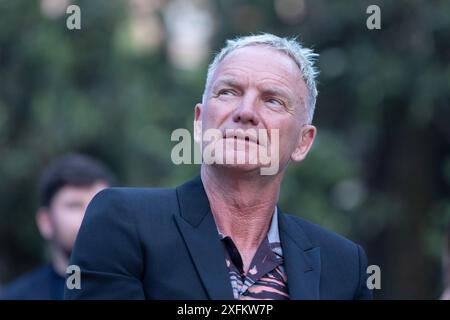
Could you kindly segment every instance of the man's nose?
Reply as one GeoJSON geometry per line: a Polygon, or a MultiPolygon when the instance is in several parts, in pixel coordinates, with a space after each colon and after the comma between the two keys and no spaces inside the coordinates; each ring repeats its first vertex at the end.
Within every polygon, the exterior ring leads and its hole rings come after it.
{"type": "Polygon", "coordinates": [[[259,124],[259,120],[256,108],[257,102],[257,97],[250,94],[244,95],[242,100],[241,100],[236,108],[233,112],[233,118],[232,116],[234,122],[241,122],[243,125],[248,123],[255,126],[259,124]]]}

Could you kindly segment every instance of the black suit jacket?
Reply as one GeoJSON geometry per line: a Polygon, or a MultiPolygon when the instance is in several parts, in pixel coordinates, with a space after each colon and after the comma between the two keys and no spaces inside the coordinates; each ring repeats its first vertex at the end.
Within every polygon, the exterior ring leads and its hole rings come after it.
{"type": "Polygon", "coordinates": [[[49,264],[38,268],[21,277],[10,284],[0,292],[0,300],[62,300],[64,296],[65,278],[57,274],[53,267],[49,264]]]}
{"type": "MultiPolygon", "coordinates": [[[[197,178],[175,189],[148,189],[112,188],[101,191],[90,203],[78,235],[70,262],[81,267],[81,289],[65,290],[65,296],[69,299],[234,299],[225,260],[225,254],[201,179],[197,178]]],[[[279,210],[279,229],[288,281],[290,299],[352,299],[371,298],[372,294],[366,285],[366,257],[361,247],[338,235],[300,218],[285,214],[279,210]]]]}

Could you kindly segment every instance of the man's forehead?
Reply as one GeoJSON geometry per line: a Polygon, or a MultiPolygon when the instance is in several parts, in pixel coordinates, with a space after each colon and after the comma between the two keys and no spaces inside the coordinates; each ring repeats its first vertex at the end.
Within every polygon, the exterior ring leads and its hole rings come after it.
{"type": "Polygon", "coordinates": [[[302,81],[303,79],[300,69],[294,60],[285,53],[265,45],[252,45],[236,49],[225,57],[218,65],[214,77],[216,81],[220,75],[221,79],[224,72],[229,74],[231,69],[236,69],[236,71],[257,73],[260,72],[269,72],[273,74],[282,77],[294,78],[296,81],[302,81]]]}
{"type": "Polygon", "coordinates": [[[252,75],[258,74],[262,76],[254,79],[261,79],[265,84],[260,87],[283,86],[294,94],[299,91],[300,95],[306,94],[306,85],[302,76],[300,69],[293,59],[286,54],[274,48],[269,47],[265,45],[252,45],[237,49],[225,57],[219,64],[213,76],[212,86],[213,90],[219,86],[224,85],[240,86],[252,77],[252,75]]]}
{"type": "Polygon", "coordinates": [[[248,61],[254,63],[256,58],[257,59],[266,63],[274,64],[288,68],[293,68],[301,71],[294,59],[284,52],[266,45],[250,45],[244,47],[238,48],[227,54],[219,64],[220,65],[226,64],[232,62],[248,61]]]}

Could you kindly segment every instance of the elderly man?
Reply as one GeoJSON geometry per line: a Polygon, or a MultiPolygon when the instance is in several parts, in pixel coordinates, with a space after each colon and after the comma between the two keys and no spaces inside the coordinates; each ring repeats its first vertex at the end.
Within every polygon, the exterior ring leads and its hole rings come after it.
{"type": "Polygon", "coordinates": [[[209,67],[202,103],[195,105],[195,136],[204,151],[210,148],[212,158],[202,164],[200,176],[175,189],[108,189],[98,194],[89,206],[76,243],[71,262],[81,267],[81,289],[66,290],[66,297],[70,299],[335,299],[357,299],[372,298],[366,284],[366,256],[361,247],[344,238],[300,218],[285,214],[277,206],[280,187],[285,170],[290,161],[299,162],[305,158],[315,138],[316,128],[311,125],[317,92],[313,62],[315,54],[294,40],[264,34],[229,40],[209,67]],[[271,164],[278,163],[275,171],[263,173],[262,169],[271,165],[258,158],[262,154],[268,155],[271,164]],[[220,136],[205,138],[211,130],[220,132],[220,136]]]}

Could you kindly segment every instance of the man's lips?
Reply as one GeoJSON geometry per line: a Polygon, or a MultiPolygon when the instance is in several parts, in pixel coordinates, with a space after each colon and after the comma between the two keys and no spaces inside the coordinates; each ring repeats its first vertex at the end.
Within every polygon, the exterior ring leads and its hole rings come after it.
{"type": "Polygon", "coordinates": [[[224,140],[225,139],[237,139],[249,142],[252,142],[258,145],[260,144],[256,130],[252,130],[232,129],[226,129],[223,135],[224,140]]]}

